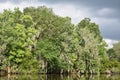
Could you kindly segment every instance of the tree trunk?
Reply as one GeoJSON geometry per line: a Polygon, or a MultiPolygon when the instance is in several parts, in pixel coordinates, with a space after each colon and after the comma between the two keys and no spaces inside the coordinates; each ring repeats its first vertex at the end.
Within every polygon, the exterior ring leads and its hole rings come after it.
{"type": "Polygon", "coordinates": [[[61,69],[60,72],[60,74],[63,74],[63,69],[61,69]]]}
{"type": "Polygon", "coordinates": [[[11,69],[9,65],[7,68],[7,73],[10,74],[11,73],[11,69]]]}
{"type": "Polygon", "coordinates": [[[45,72],[48,73],[47,68],[47,61],[45,61],[45,72]]]}

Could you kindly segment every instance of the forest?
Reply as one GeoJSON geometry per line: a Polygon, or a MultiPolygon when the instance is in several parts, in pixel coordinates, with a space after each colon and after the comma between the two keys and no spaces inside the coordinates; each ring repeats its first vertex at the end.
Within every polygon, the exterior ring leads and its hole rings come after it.
{"type": "Polygon", "coordinates": [[[23,73],[29,74],[33,73],[64,74],[74,73],[77,74],[90,74],[111,73],[120,73],[120,42],[114,44],[113,48],[109,49],[106,49],[107,45],[103,38],[99,29],[99,25],[93,22],[92,22],[90,18],[85,18],[82,20],[76,25],[71,22],[71,18],[69,17],[62,17],[55,14],[51,8],[48,8],[44,6],[39,6],[41,7],[26,7],[22,12],[18,7],[13,10],[8,9],[1,13],[0,14],[0,71],[6,71],[9,75],[10,73],[15,74],[25,74],[23,73]]]}

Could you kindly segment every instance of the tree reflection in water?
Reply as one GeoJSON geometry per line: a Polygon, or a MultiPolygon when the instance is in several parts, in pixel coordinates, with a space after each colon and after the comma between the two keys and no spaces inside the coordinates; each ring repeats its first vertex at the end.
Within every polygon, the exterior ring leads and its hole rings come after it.
{"type": "Polygon", "coordinates": [[[83,75],[73,75],[75,74],[69,75],[63,75],[53,74],[49,74],[45,75],[45,74],[34,75],[30,75],[24,74],[25,75],[21,74],[23,75],[10,75],[2,77],[0,77],[0,80],[120,80],[120,75],[99,75],[101,76],[97,75],[85,75],[87,76],[83,75]]]}

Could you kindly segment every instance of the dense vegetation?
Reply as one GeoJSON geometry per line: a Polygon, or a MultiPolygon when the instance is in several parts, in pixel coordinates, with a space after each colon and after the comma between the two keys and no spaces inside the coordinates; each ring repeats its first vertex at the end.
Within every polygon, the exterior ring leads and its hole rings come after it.
{"type": "Polygon", "coordinates": [[[0,65],[0,69],[5,70],[9,73],[31,73],[35,72],[40,73],[97,73],[109,71],[120,71],[120,67],[119,63],[120,61],[120,57],[119,53],[120,51],[118,48],[112,49],[107,51],[105,47],[106,47],[106,44],[100,34],[99,26],[91,21],[89,18],[86,18],[81,21],[76,25],[72,24],[71,22],[71,18],[67,17],[62,17],[58,16],[53,13],[52,9],[51,9],[44,6],[36,8],[32,7],[28,7],[23,10],[23,12],[21,11],[17,8],[14,9],[14,11],[10,10],[4,10],[4,12],[0,14],[0,65]],[[113,54],[116,53],[115,55],[113,54]]]}

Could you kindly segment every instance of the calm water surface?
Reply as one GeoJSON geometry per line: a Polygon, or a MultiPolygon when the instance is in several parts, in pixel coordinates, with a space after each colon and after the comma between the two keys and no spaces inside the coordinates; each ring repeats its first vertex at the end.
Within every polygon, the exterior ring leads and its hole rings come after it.
{"type": "Polygon", "coordinates": [[[0,77],[0,80],[120,80],[120,75],[99,75],[101,76],[95,75],[89,75],[87,76],[81,75],[82,76],[78,75],[55,75],[51,74],[53,75],[10,75],[2,77],[0,77]]]}

